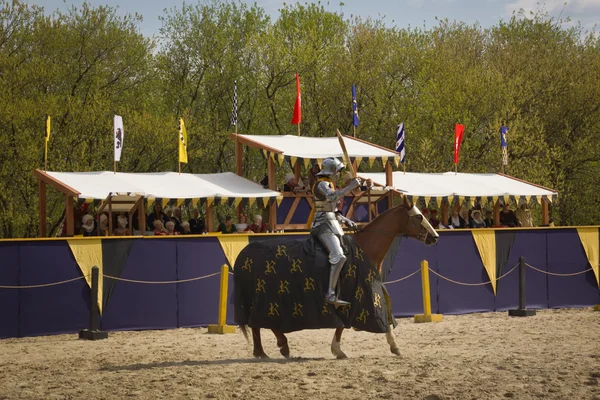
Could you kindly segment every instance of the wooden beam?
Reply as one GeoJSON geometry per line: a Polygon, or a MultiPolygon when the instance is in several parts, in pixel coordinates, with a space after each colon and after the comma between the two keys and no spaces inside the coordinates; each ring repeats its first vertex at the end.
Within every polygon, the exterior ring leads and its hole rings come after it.
{"type": "Polygon", "coordinates": [[[443,202],[442,200],[441,213],[441,220],[442,224],[447,226],[448,225],[449,213],[449,205],[447,202],[443,202]]]}
{"type": "Polygon", "coordinates": [[[549,223],[549,203],[547,199],[542,199],[542,225],[548,225],[549,223]]]}
{"type": "Polygon", "coordinates": [[[301,199],[301,197],[296,197],[293,202],[284,221],[284,224],[289,224],[294,214],[301,199]]]}
{"type": "Polygon", "coordinates": [[[494,225],[499,226],[500,226],[500,199],[498,199],[494,205],[493,210],[493,215],[494,225]]]}
{"type": "Polygon", "coordinates": [[[66,236],[70,237],[74,236],[74,218],[73,201],[73,197],[70,195],[65,195],[66,201],[66,236]]]}
{"type": "Polygon", "coordinates": [[[113,236],[113,224],[112,205],[112,193],[109,193],[108,198],[107,196],[108,210],[109,216],[108,214],[109,230],[108,236],[113,236]]]}
{"type": "Polygon", "coordinates": [[[206,226],[207,232],[214,232],[214,227],[213,208],[213,204],[206,206],[206,226]]]}
{"type": "Polygon", "coordinates": [[[277,204],[276,200],[272,200],[269,204],[269,224],[270,230],[271,232],[275,231],[277,223],[277,212],[276,214],[277,208],[277,204]]]}
{"type": "Polygon", "coordinates": [[[47,184],[53,187],[57,190],[66,195],[70,195],[72,197],[78,197],[81,193],[53,177],[41,170],[35,169],[33,173],[39,180],[43,180],[47,184]]]}
{"type": "Polygon", "coordinates": [[[395,186],[394,185],[393,182],[393,174],[392,163],[388,160],[385,166],[386,186],[391,187],[395,186]]]}
{"type": "Polygon", "coordinates": [[[236,161],[236,174],[239,176],[243,176],[243,144],[238,141],[236,141],[235,149],[236,161]]]}
{"type": "Polygon", "coordinates": [[[246,137],[242,137],[242,136],[235,133],[231,133],[230,138],[235,141],[237,136],[237,142],[246,146],[259,149],[264,149],[271,152],[278,154],[283,154],[283,151],[270,147],[259,142],[253,140],[246,137]]]}
{"type": "Polygon", "coordinates": [[[268,185],[269,189],[274,190],[272,191],[277,191],[276,179],[275,164],[274,159],[270,157],[268,157],[268,185]]]}
{"type": "Polygon", "coordinates": [[[138,213],[138,227],[141,232],[141,235],[144,236],[146,229],[146,215],[144,205],[144,197],[140,197],[139,201],[138,199],[139,204],[137,209],[138,213]]]}
{"type": "Polygon", "coordinates": [[[38,182],[39,207],[39,233],[40,237],[46,237],[47,235],[46,199],[46,184],[43,180],[39,179],[38,182]]]}

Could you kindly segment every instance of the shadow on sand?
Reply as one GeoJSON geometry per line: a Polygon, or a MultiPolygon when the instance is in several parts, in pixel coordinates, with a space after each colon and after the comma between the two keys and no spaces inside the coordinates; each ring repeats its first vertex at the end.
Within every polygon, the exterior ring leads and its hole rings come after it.
{"type": "Polygon", "coordinates": [[[271,363],[278,364],[301,363],[315,361],[328,361],[328,359],[322,358],[308,358],[297,357],[288,359],[276,358],[261,359],[257,358],[239,359],[202,360],[169,361],[144,364],[119,365],[107,366],[100,368],[99,371],[132,371],[157,368],[163,368],[183,366],[205,366],[218,365],[241,364],[258,364],[271,363]]]}

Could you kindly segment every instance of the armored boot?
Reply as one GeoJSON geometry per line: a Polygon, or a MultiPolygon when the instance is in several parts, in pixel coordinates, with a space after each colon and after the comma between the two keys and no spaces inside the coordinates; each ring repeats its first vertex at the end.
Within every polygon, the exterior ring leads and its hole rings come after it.
{"type": "Polygon", "coordinates": [[[325,302],[332,304],[336,307],[345,306],[349,305],[350,303],[345,301],[338,298],[336,291],[340,274],[346,260],[346,256],[342,256],[340,260],[335,264],[331,265],[329,281],[328,291],[325,297],[325,302]]]}

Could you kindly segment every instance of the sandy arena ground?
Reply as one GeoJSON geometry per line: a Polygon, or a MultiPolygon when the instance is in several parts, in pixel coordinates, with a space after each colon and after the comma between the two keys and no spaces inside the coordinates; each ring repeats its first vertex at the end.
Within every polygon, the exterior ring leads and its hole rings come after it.
{"type": "Polygon", "coordinates": [[[108,340],[93,342],[80,341],[73,335],[0,340],[0,399],[116,399],[127,398],[150,399],[233,399],[283,399],[292,398],[329,399],[534,399],[600,399],[600,312],[583,310],[545,310],[530,318],[509,318],[505,312],[444,317],[444,322],[436,324],[415,324],[409,319],[401,319],[395,333],[404,355],[398,357],[391,354],[384,336],[346,330],[342,339],[342,348],[350,358],[346,360],[335,360],[329,350],[333,330],[307,331],[288,334],[293,359],[286,360],[279,354],[273,335],[263,330],[263,345],[271,360],[254,360],[251,356],[252,349],[241,334],[211,335],[204,329],[181,329],[165,331],[111,332],[108,340]]]}

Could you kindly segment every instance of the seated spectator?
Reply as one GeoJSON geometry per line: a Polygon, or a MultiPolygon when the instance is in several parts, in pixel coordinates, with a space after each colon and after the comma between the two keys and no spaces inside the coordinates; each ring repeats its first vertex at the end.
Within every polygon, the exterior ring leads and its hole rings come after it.
{"type": "Polygon", "coordinates": [[[534,226],[532,218],[529,210],[526,204],[522,204],[520,208],[515,212],[516,219],[520,222],[520,226],[525,227],[532,227],[534,226]]]}
{"type": "Polygon", "coordinates": [[[103,212],[100,216],[100,222],[98,228],[98,235],[101,236],[108,236],[109,227],[108,226],[108,216],[104,213],[103,212]]]}
{"type": "Polygon", "coordinates": [[[228,234],[235,233],[236,231],[234,224],[233,226],[233,221],[231,216],[227,216],[225,219],[225,222],[220,224],[218,228],[217,232],[220,232],[224,234],[228,234]]]}
{"type": "Polygon", "coordinates": [[[238,219],[239,221],[235,226],[237,232],[245,232],[250,231],[250,229],[247,223],[247,219],[246,215],[242,213],[243,214],[240,214],[238,219]]]}
{"type": "Polygon", "coordinates": [[[286,192],[297,192],[301,190],[302,189],[298,183],[297,182],[295,177],[293,173],[288,173],[285,178],[285,182],[286,182],[283,187],[283,191],[286,192]]]}
{"type": "Polygon", "coordinates": [[[168,221],[165,225],[167,231],[166,234],[169,235],[180,235],[179,231],[175,230],[175,225],[176,225],[174,221],[168,221]]]}
{"type": "Polygon", "coordinates": [[[181,224],[182,230],[183,230],[182,235],[187,235],[192,234],[189,222],[186,221],[181,224]]]}
{"type": "Polygon", "coordinates": [[[470,225],[469,214],[468,209],[464,206],[460,208],[459,215],[459,216],[461,224],[460,228],[468,228],[470,225]]]}
{"type": "Polygon", "coordinates": [[[500,212],[500,221],[501,225],[508,227],[516,227],[520,226],[520,223],[515,214],[514,211],[510,210],[508,202],[503,205],[503,211],[500,212]]]}
{"type": "Polygon", "coordinates": [[[148,216],[146,220],[146,226],[148,230],[152,227],[154,226],[154,221],[156,220],[160,220],[163,224],[167,222],[169,220],[165,213],[163,212],[161,204],[157,203],[155,203],[153,208],[153,212],[149,215],[148,216]]]}
{"type": "Polygon", "coordinates": [[[437,220],[437,210],[433,209],[430,212],[430,217],[429,221],[432,226],[434,229],[438,229],[440,225],[440,222],[438,218],[437,220]]]}
{"type": "Polygon", "coordinates": [[[113,229],[113,235],[116,236],[122,236],[131,235],[131,231],[127,228],[128,220],[124,213],[120,213],[120,214],[117,219],[117,227],[113,229]]]}
{"type": "Polygon", "coordinates": [[[486,223],[486,227],[493,227],[494,225],[493,215],[491,211],[490,210],[486,210],[488,211],[485,211],[485,215],[484,222],[486,223]]]}
{"type": "Polygon", "coordinates": [[[82,228],[81,232],[84,237],[97,236],[97,224],[93,216],[89,214],[85,214],[82,218],[82,228]]]}
{"type": "Polygon", "coordinates": [[[472,219],[470,223],[470,228],[483,228],[487,227],[485,222],[482,218],[481,211],[475,208],[472,212],[472,219]]]}
{"type": "Polygon", "coordinates": [[[164,225],[162,221],[158,219],[155,219],[153,223],[154,228],[154,232],[153,230],[155,236],[163,236],[167,235],[167,231],[165,230],[164,225]]]}
{"type": "Polygon", "coordinates": [[[171,219],[175,224],[175,230],[179,232],[181,234],[183,233],[183,229],[181,226],[182,221],[181,218],[181,211],[180,207],[174,207],[173,209],[172,207],[173,213],[171,219]]]}
{"type": "Polygon", "coordinates": [[[267,230],[267,226],[262,220],[262,216],[258,214],[254,216],[254,222],[249,228],[252,232],[257,233],[265,233],[267,230]]]}
{"type": "Polygon", "coordinates": [[[189,220],[188,221],[190,227],[191,233],[196,234],[201,234],[205,232],[205,224],[203,220],[199,218],[199,210],[195,209],[193,214],[193,218],[189,220]]]}
{"type": "Polygon", "coordinates": [[[454,210],[456,211],[453,211],[449,222],[449,225],[454,229],[462,228],[462,219],[459,215],[458,211],[454,210]]]}
{"type": "Polygon", "coordinates": [[[269,188],[268,175],[265,175],[261,181],[260,180],[260,184],[264,187],[263,188],[267,189],[269,188]]]}
{"type": "Polygon", "coordinates": [[[320,171],[320,167],[316,162],[309,171],[309,177],[308,175],[309,185],[309,190],[313,190],[312,189],[317,180],[317,173],[321,172],[320,171]]]}
{"type": "Polygon", "coordinates": [[[169,207],[165,208],[164,212],[167,218],[167,222],[173,218],[173,209],[172,207],[169,207]]]}

